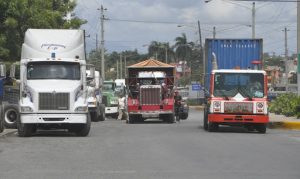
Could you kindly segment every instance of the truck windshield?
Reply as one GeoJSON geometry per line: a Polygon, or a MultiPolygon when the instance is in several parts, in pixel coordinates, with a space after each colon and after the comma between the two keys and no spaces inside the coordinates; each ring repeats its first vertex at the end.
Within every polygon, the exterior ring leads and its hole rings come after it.
{"type": "Polygon", "coordinates": [[[264,96],[264,75],[261,73],[215,73],[214,78],[214,86],[213,95],[217,97],[233,97],[237,95],[238,93],[245,97],[250,98],[263,98],[264,96]]]}
{"type": "Polygon", "coordinates": [[[27,78],[28,80],[47,79],[56,79],[75,80],[80,80],[80,65],[79,63],[65,62],[29,62],[27,66],[27,78]]]}
{"type": "Polygon", "coordinates": [[[114,91],[115,90],[114,86],[116,86],[112,83],[104,83],[103,86],[103,90],[108,91],[114,91]]]}

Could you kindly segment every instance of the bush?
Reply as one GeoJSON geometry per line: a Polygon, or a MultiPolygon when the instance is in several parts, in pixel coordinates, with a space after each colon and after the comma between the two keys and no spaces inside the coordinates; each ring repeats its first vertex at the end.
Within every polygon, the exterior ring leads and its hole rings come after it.
{"type": "Polygon", "coordinates": [[[299,98],[296,94],[288,93],[287,94],[283,94],[279,96],[273,101],[269,104],[269,110],[270,112],[274,112],[276,114],[282,114],[288,116],[295,116],[300,117],[300,112],[298,109],[300,105],[300,96],[299,98]]]}

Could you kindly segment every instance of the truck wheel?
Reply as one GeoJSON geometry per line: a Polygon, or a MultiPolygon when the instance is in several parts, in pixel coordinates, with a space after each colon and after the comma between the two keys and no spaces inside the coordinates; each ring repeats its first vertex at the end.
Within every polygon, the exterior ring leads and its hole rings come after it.
{"type": "Polygon", "coordinates": [[[97,112],[88,112],[90,113],[91,121],[96,122],[100,121],[98,119],[97,112]]]}
{"type": "Polygon", "coordinates": [[[2,105],[0,105],[0,132],[1,134],[4,130],[3,117],[3,112],[2,105]]]}
{"type": "Polygon", "coordinates": [[[31,133],[34,132],[33,124],[22,124],[20,120],[20,119],[17,120],[17,124],[18,136],[21,137],[29,137],[33,134],[31,133]]]}
{"type": "Polygon", "coordinates": [[[87,115],[87,120],[86,124],[80,124],[79,130],[78,130],[75,132],[77,136],[81,136],[83,137],[88,135],[90,130],[91,124],[91,117],[89,113],[87,115]]]}
{"type": "Polygon", "coordinates": [[[180,119],[182,120],[186,120],[188,117],[188,113],[184,113],[180,115],[180,119]]]}
{"type": "Polygon", "coordinates": [[[174,123],[175,122],[175,118],[174,114],[170,114],[169,116],[168,114],[168,123],[174,123]]]}
{"type": "Polygon", "coordinates": [[[19,115],[18,108],[14,105],[5,105],[4,110],[4,126],[7,128],[12,128],[16,129],[17,127],[17,120],[19,119],[19,115]]]}
{"type": "Polygon", "coordinates": [[[117,119],[119,114],[117,113],[115,113],[111,115],[113,117],[111,118],[117,119]]]}
{"type": "Polygon", "coordinates": [[[210,122],[212,123],[208,123],[208,131],[211,132],[216,132],[217,131],[219,127],[217,123],[210,122]]]}
{"type": "Polygon", "coordinates": [[[258,132],[263,134],[266,133],[266,124],[257,124],[255,127],[258,132]]]}
{"type": "Polygon", "coordinates": [[[204,130],[206,130],[207,132],[208,128],[208,116],[206,108],[204,108],[204,113],[203,120],[203,124],[204,130]]]}
{"type": "Polygon", "coordinates": [[[105,119],[105,106],[102,104],[99,105],[100,107],[99,106],[100,110],[100,115],[98,116],[99,120],[100,121],[104,121],[105,119]]]}
{"type": "Polygon", "coordinates": [[[135,121],[135,116],[129,114],[128,117],[128,122],[129,124],[133,124],[135,121]]]}

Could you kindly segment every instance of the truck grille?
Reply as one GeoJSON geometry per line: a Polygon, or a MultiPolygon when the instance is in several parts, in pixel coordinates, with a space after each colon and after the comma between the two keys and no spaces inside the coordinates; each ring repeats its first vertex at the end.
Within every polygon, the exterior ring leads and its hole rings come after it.
{"type": "Polygon", "coordinates": [[[69,110],[69,93],[39,93],[39,110],[69,110]]]}
{"type": "Polygon", "coordinates": [[[161,88],[155,87],[149,87],[145,88],[141,87],[140,90],[140,104],[143,105],[160,105],[161,101],[161,88]]]}
{"type": "Polygon", "coordinates": [[[246,103],[230,102],[225,102],[224,105],[224,112],[227,113],[253,113],[253,103],[246,103]]]}

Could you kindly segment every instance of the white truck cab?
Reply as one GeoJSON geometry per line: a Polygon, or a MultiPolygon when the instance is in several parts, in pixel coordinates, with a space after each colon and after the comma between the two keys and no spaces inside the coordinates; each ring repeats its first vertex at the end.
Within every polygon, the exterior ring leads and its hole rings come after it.
{"type": "Polygon", "coordinates": [[[88,105],[88,110],[90,114],[91,118],[92,121],[96,121],[96,122],[105,120],[105,106],[102,102],[102,89],[101,91],[102,83],[102,79],[101,79],[99,71],[95,71],[95,69],[93,65],[87,65],[89,66],[89,70],[86,70],[87,78],[87,87],[88,99],[87,97],[88,105]]]}
{"type": "Polygon", "coordinates": [[[20,113],[20,119],[17,124],[18,132],[20,137],[29,136],[40,127],[46,129],[59,128],[63,128],[75,133],[80,136],[87,136],[90,130],[91,120],[88,111],[87,95],[86,72],[86,65],[84,43],[84,32],[80,30],[30,29],[26,31],[24,42],[22,48],[20,74],[20,99],[19,103],[20,113]]]}

